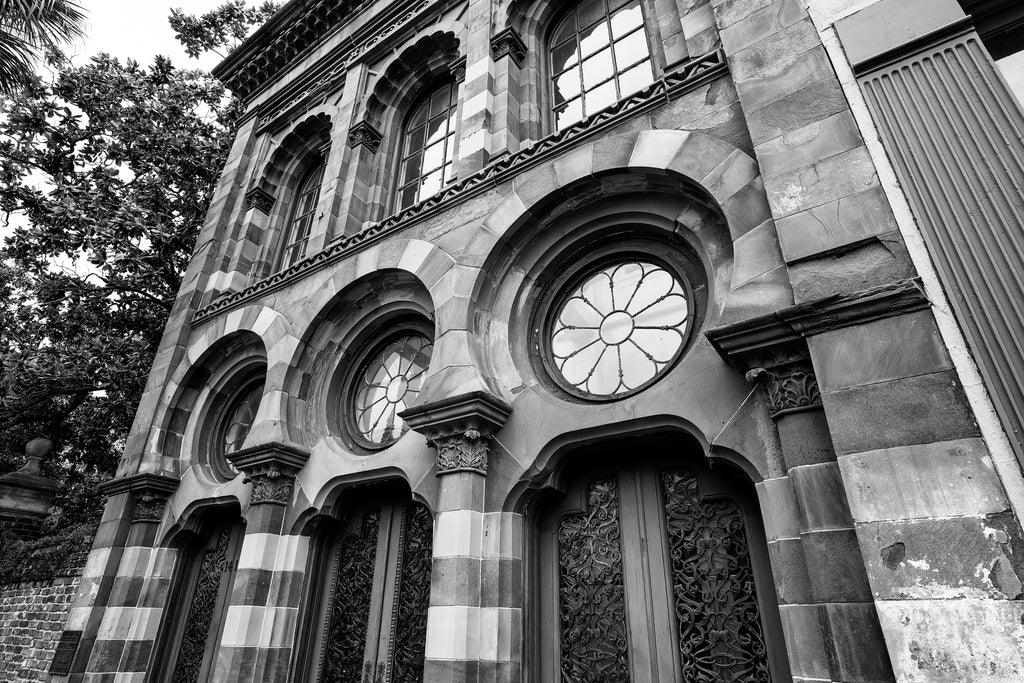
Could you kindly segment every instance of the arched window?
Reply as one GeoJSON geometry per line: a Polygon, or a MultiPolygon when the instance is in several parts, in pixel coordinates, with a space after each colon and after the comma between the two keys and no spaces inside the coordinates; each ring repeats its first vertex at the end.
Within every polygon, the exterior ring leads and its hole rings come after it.
{"type": "Polygon", "coordinates": [[[550,70],[553,92],[553,109],[556,130],[570,126],[650,84],[654,78],[650,49],[644,26],[644,17],[640,0],[585,0],[574,7],[556,26],[550,41],[550,70]]]}
{"type": "Polygon", "coordinates": [[[286,268],[300,260],[305,256],[308,242],[317,206],[324,169],[324,162],[320,160],[306,172],[299,185],[291,211],[281,267],[286,268]]]}
{"type": "Polygon", "coordinates": [[[452,166],[456,152],[456,128],[457,86],[454,81],[449,81],[429,93],[413,109],[404,126],[398,184],[396,209],[401,210],[435,194],[452,179],[452,166]]]}

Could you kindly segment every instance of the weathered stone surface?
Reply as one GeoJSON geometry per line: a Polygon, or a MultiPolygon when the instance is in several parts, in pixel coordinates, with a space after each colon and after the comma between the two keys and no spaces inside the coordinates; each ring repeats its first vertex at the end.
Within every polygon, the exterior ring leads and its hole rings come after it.
{"type": "Polygon", "coordinates": [[[759,145],[757,152],[759,162],[765,177],[771,177],[799,169],[840,153],[848,151],[863,144],[858,128],[849,111],[842,111],[829,117],[815,121],[802,128],[787,133],[759,145]]]}
{"type": "Polygon", "coordinates": [[[857,535],[866,561],[874,596],[879,600],[991,598],[1016,600],[1024,597],[1024,541],[1010,514],[997,513],[989,516],[874,522],[857,524],[857,535]]]}
{"type": "Polygon", "coordinates": [[[814,336],[808,340],[819,385],[822,391],[832,391],[899,378],[948,370],[952,366],[930,310],[923,310],[896,317],[879,320],[814,336]]]}
{"type": "Polygon", "coordinates": [[[865,147],[859,146],[854,149],[838,154],[796,171],[765,180],[765,187],[775,215],[779,217],[785,216],[868,190],[878,184],[873,164],[865,147]]]}
{"type": "Polygon", "coordinates": [[[839,461],[847,491],[852,515],[857,522],[965,515],[980,515],[1007,509],[1009,504],[996,476],[993,464],[983,441],[975,438],[868,451],[840,457],[839,461]]]}
{"type": "Polygon", "coordinates": [[[1024,619],[1024,602],[986,599],[964,599],[960,600],[917,600],[883,601],[876,603],[880,620],[887,637],[887,645],[897,680],[909,683],[932,683],[939,681],[950,683],[1013,683],[1024,679],[1024,650],[1021,646],[1021,624],[1024,619]]]}
{"type": "Polygon", "coordinates": [[[746,49],[731,55],[731,64],[734,76],[739,82],[766,70],[787,62],[816,46],[821,44],[817,32],[809,18],[806,17],[802,20],[770,35],[766,38],[746,49]]]}
{"type": "Polygon", "coordinates": [[[799,605],[780,605],[781,620],[788,647],[790,667],[794,680],[829,680],[829,656],[825,649],[823,635],[821,607],[817,605],[803,604],[799,605]]]}
{"type": "Polygon", "coordinates": [[[838,295],[848,295],[911,278],[918,275],[899,233],[888,233],[839,251],[790,264],[788,269],[796,303],[802,303],[816,301],[838,295]]]}
{"type": "Polygon", "coordinates": [[[886,641],[880,631],[874,603],[869,602],[837,603],[822,606],[822,623],[827,633],[826,644],[831,655],[830,668],[832,681],[870,682],[894,680],[887,652],[880,645],[886,641]]]}
{"type": "Polygon", "coordinates": [[[809,576],[807,560],[805,556],[803,545],[800,539],[786,539],[769,542],[768,547],[769,555],[772,565],[776,592],[780,605],[788,605],[809,603],[813,601],[813,593],[809,576]]]}
{"type": "Polygon", "coordinates": [[[832,529],[852,529],[853,522],[847,502],[839,467],[835,461],[791,468],[789,473],[799,506],[802,531],[814,531],[832,529]]]}
{"type": "Polygon", "coordinates": [[[769,38],[773,34],[794,24],[807,16],[804,8],[800,0],[782,0],[750,14],[742,19],[723,28],[721,34],[723,45],[730,55],[769,38]]]}
{"type": "Polygon", "coordinates": [[[834,461],[836,456],[832,444],[824,411],[819,409],[784,414],[777,417],[776,421],[786,467],[791,468],[803,465],[834,461]]]}
{"type": "Polygon", "coordinates": [[[822,397],[827,415],[836,415],[829,420],[837,453],[841,454],[907,445],[945,441],[978,435],[978,428],[954,371],[936,373],[877,383],[850,389],[823,393],[822,397]]]}
{"type": "Polygon", "coordinates": [[[881,186],[874,186],[863,192],[832,201],[816,207],[787,216],[776,221],[781,247],[788,263],[816,254],[861,241],[869,237],[896,232],[897,225],[881,186]]]}
{"type": "Polygon", "coordinates": [[[807,563],[813,601],[817,603],[850,602],[871,602],[871,593],[855,531],[851,529],[806,532],[800,536],[807,563]]]}

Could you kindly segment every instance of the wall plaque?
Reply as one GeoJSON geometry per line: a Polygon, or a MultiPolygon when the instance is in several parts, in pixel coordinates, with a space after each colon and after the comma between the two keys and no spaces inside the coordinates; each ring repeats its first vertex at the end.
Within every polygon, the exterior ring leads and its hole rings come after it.
{"type": "Polygon", "coordinates": [[[82,635],[82,631],[76,630],[70,631],[63,631],[49,668],[49,674],[66,675],[70,673],[73,660],[82,635]]]}

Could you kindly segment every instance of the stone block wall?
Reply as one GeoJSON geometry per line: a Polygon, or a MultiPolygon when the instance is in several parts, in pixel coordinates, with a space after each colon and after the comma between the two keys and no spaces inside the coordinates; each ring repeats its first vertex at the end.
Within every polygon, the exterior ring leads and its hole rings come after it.
{"type": "Polygon", "coordinates": [[[0,681],[41,681],[50,679],[47,671],[61,635],[64,623],[78,587],[80,570],[76,570],[75,575],[59,576],[46,580],[24,581],[0,585],[0,681]]]}

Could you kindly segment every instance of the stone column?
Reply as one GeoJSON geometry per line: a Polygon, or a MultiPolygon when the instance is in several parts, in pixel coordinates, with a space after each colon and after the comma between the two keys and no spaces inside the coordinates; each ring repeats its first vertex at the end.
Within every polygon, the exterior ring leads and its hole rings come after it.
{"type": "Polygon", "coordinates": [[[230,682],[283,680],[287,678],[301,593],[298,589],[304,574],[309,539],[286,534],[284,524],[288,505],[293,496],[295,477],[310,455],[307,451],[283,443],[268,443],[246,448],[227,457],[232,464],[246,474],[246,481],[252,484],[249,505],[243,514],[246,524],[236,572],[225,613],[223,635],[216,663],[215,679],[230,682]]]}
{"type": "Polygon", "coordinates": [[[794,680],[837,681],[888,681],[893,677],[827,423],[816,378],[806,347],[801,341],[779,347],[748,361],[752,366],[745,376],[766,390],[768,409],[776,424],[782,448],[786,476],[767,480],[758,485],[764,506],[770,553],[778,588],[780,607],[794,680]]]}
{"type": "MultiPolygon", "coordinates": [[[[437,475],[440,479],[434,530],[430,604],[428,608],[424,681],[428,683],[492,680],[508,680],[506,670],[512,668],[508,661],[502,661],[499,654],[509,650],[500,646],[498,639],[519,638],[518,631],[512,633],[505,614],[499,608],[482,603],[483,586],[494,583],[498,577],[485,575],[485,497],[488,462],[492,449],[492,437],[503,425],[512,409],[504,401],[483,392],[476,392],[413,407],[400,415],[412,428],[425,435],[437,454],[437,475]]],[[[496,564],[486,563],[486,572],[500,572],[496,564]]]]}
{"type": "Polygon", "coordinates": [[[177,551],[173,549],[157,547],[157,531],[164,517],[167,501],[178,485],[178,479],[151,473],[139,473],[107,482],[100,490],[108,497],[108,504],[80,583],[77,600],[70,612],[64,631],[81,631],[82,635],[77,654],[72,663],[71,673],[106,674],[146,671],[164,609],[177,551]]]}

